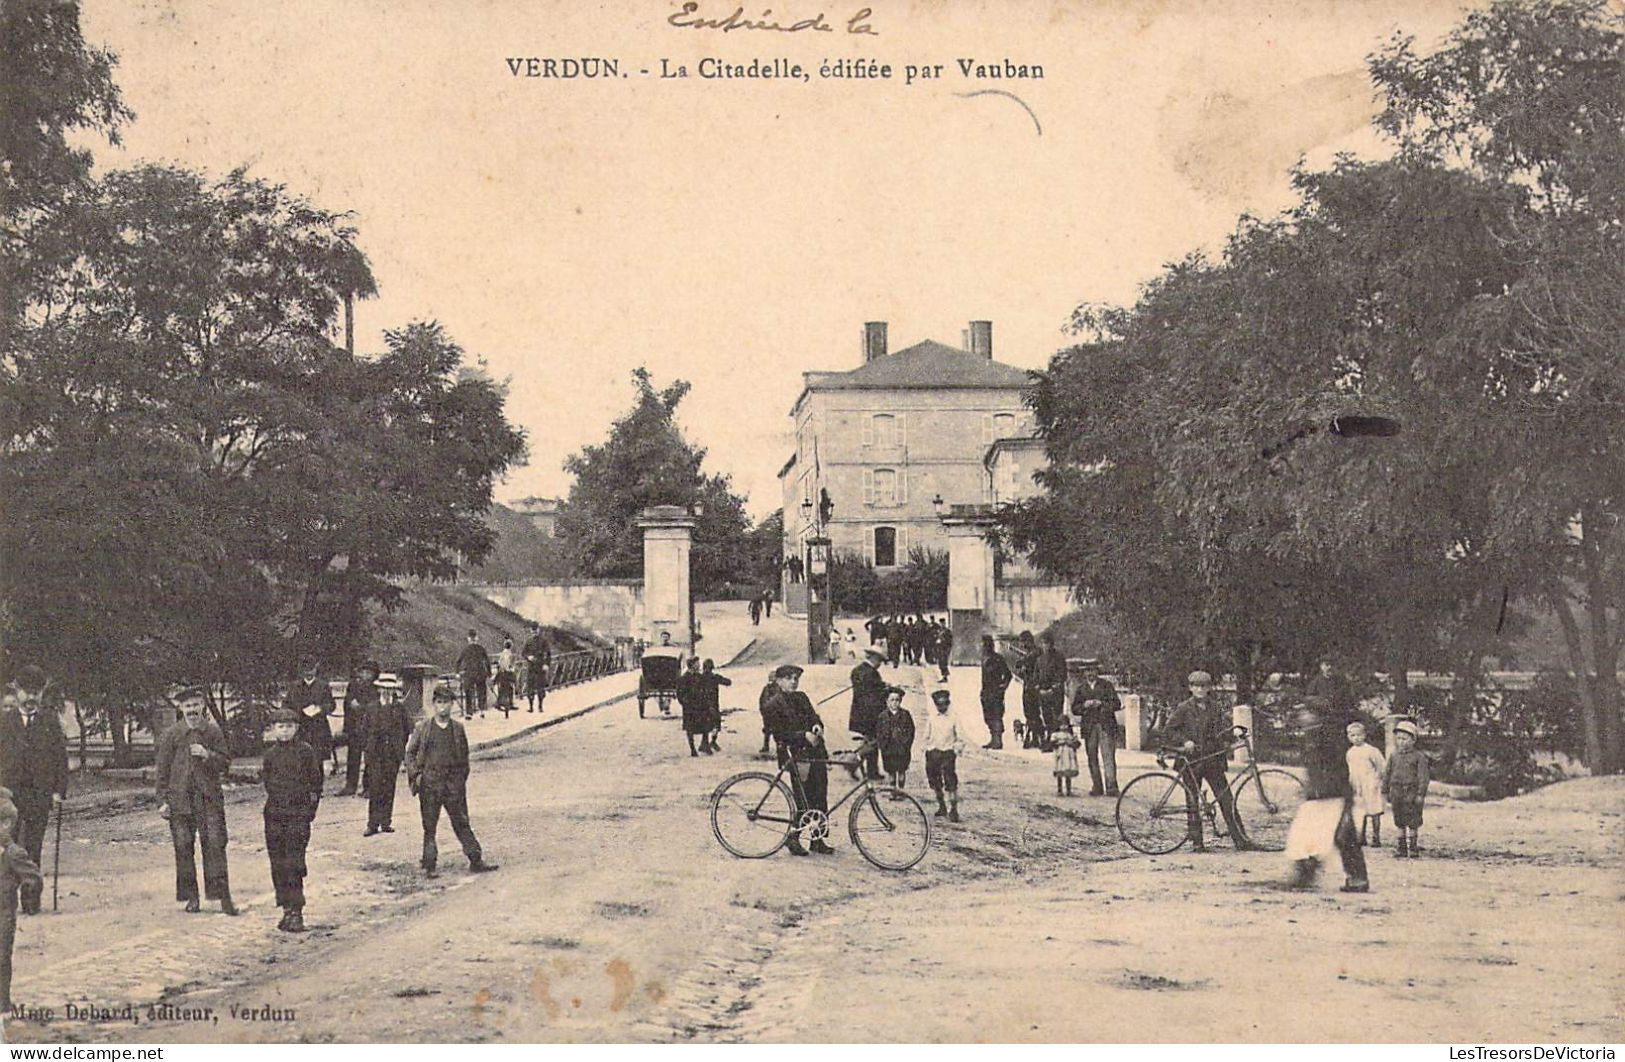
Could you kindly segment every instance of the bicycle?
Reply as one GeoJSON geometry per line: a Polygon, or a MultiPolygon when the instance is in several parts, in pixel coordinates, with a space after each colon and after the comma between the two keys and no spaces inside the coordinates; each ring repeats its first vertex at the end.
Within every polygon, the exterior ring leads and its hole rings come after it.
{"type": "MultiPolygon", "coordinates": [[[[1186,759],[1182,750],[1159,749],[1156,762],[1161,769],[1134,777],[1122,790],[1115,809],[1116,824],[1121,837],[1132,847],[1148,856],[1172,853],[1189,840],[1189,792],[1169,759],[1186,759]]],[[[1287,770],[1257,767],[1247,727],[1232,727],[1233,743],[1221,751],[1187,760],[1191,764],[1230,754],[1237,749],[1247,749],[1247,765],[1227,782],[1226,790],[1235,802],[1236,813],[1254,844],[1268,851],[1284,850],[1287,830],[1307,792],[1301,780],[1287,770]]],[[[1226,837],[1217,797],[1202,797],[1198,786],[1200,814],[1204,815],[1215,837],[1226,837]]]]}
{"type": "Polygon", "coordinates": [[[725,850],[739,858],[758,859],[774,855],[795,836],[805,843],[827,839],[833,814],[857,794],[848,816],[848,832],[857,850],[870,862],[883,870],[906,871],[921,861],[929,849],[932,825],[922,805],[906,792],[864,777],[859,758],[865,749],[820,759],[792,761],[802,763],[823,762],[852,771],[856,784],[825,812],[809,809],[796,818],[794,793],[785,776],[791,764],[782,765],[774,775],[761,771],[742,772],[722,781],[711,797],[711,822],[714,835],[725,850]]]}

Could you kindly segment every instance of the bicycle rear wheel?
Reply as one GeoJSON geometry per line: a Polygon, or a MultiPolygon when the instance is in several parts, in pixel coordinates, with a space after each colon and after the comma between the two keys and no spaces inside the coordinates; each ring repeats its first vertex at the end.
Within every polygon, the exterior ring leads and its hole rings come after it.
{"type": "Polygon", "coordinates": [[[1171,774],[1153,772],[1138,776],[1123,788],[1117,802],[1115,814],[1117,827],[1122,838],[1136,850],[1149,855],[1167,854],[1181,847],[1189,837],[1188,803],[1189,794],[1177,777],[1171,774]]]}
{"type": "Polygon", "coordinates": [[[869,791],[855,802],[849,816],[849,833],[854,844],[865,858],[881,869],[904,871],[916,865],[928,851],[931,833],[930,819],[918,801],[903,791],[888,787],[871,787],[869,791]]]}
{"type": "Polygon", "coordinates": [[[1284,770],[1271,768],[1259,771],[1256,778],[1248,777],[1235,791],[1237,811],[1250,839],[1261,848],[1272,851],[1283,851],[1289,826],[1306,797],[1306,790],[1299,778],[1284,770]]]}
{"type": "Polygon", "coordinates": [[[740,858],[758,859],[773,855],[788,842],[795,819],[794,799],[788,787],[774,775],[761,772],[746,772],[731,777],[720,784],[713,794],[711,804],[711,824],[716,839],[727,851],[740,858]]]}

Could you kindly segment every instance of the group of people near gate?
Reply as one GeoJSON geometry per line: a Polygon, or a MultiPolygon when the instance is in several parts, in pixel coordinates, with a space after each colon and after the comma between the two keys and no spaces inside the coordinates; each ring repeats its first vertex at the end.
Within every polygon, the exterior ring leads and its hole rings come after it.
{"type": "Polygon", "coordinates": [[[939,668],[942,680],[946,682],[953,645],[953,634],[947,623],[935,616],[928,618],[918,613],[908,617],[899,615],[875,616],[865,622],[864,628],[868,632],[871,646],[884,646],[883,659],[895,668],[903,664],[935,666],[939,668]]]}
{"type": "Polygon", "coordinates": [[[493,690],[495,697],[495,707],[506,716],[516,710],[515,698],[517,693],[528,699],[527,713],[541,713],[550,677],[553,650],[539,622],[532,622],[530,635],[516,654],[512,638],[504,638],[502,647],[494,660],[483,646],[476,630],[470,629],[456,664],[462,695],[462,715],[466,719],[485,714],[493,690]]]}

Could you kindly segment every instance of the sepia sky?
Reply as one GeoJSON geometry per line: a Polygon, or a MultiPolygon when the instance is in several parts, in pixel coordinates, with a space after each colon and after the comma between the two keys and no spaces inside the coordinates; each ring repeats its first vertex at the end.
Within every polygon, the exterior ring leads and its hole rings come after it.
{"type": "MultiPolygon", "coordinates": [[[[85,38],[120,54],[116,77],[137,118],[104,164],[165,159],[218,174],[242,164],[327,208],[353,210],[381,292],[358,308],[358,349],[378,350],[383,329],[430,317],[510,384],[509,416],[529,434],[531,461],[498,488],[499,500],[566,491],[565,454],[599,439],[630,400],[629,371],[646,363],[660,385],[679,375],[695,385],[681,412],[685,428],[763,517],[779,504],[774,474],[789,452],[787,414],[805,370],[855,367],[864,320],[888,320],[892,350],[931,337],[957,346],[968,319],[992,319],[997,359],[1036,368],[1067,340],[1061,328],[1079,301],[1125,301],[1166,262],[1223,240],[1240,212],[1270,213],[1289,203],[1286,171],[1301,154],[1323,164],[1335,150],[1380,151],[1367,123],[1376,108],[1362,58],[1399,28],[1433,43],[1461,17],[1454,0],[1017,2],[778,0],[745,4],[745,17],[789,22],[823,13],[837,33],[682,30],[665,22],[680,3],[487,0],[84,0],[85,38]],[[655,78],[663,58],[694,73],[704,56],[731,62],[782,58],[811,68],[811,82],[655,78]],[[606,80],[515,79],[507,58],[614,57],[629,77],[606,80]],[[957,58],[1043,65],[1043,80],[976,81],[959,76],[957,58]],[[863,57],[893,65],[890,81],[821,80],[820,62],[863,57]],[[943,78],[903,85],[904,65],[942,64],[943,78]],[[845,22],[865,6],[878,37],[845,34],[845,22]]],[[[700,16],[726,18],[734,0],[700,0],[700,16]]]]}

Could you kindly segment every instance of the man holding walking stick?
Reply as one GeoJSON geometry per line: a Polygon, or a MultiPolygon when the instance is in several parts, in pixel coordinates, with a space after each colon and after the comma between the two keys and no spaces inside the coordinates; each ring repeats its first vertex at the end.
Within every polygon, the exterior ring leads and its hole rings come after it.
{"type": "MultiPolygon", "coordinates": [[[[41,864],[42,851],[53,809],[59,806],[67,789],[68,765],[66,742],[57,713],[47,702],[48,681],[43,671],[32,664],[20,669],[15,679],[19,712],[0,715],[0,786],[11,790],[18,812],[16,838],[37,866],[41,864]]],[[[32,915],[40,912],[43,883],[25,882],[20,895],[22,913],[32,915]]]]}

